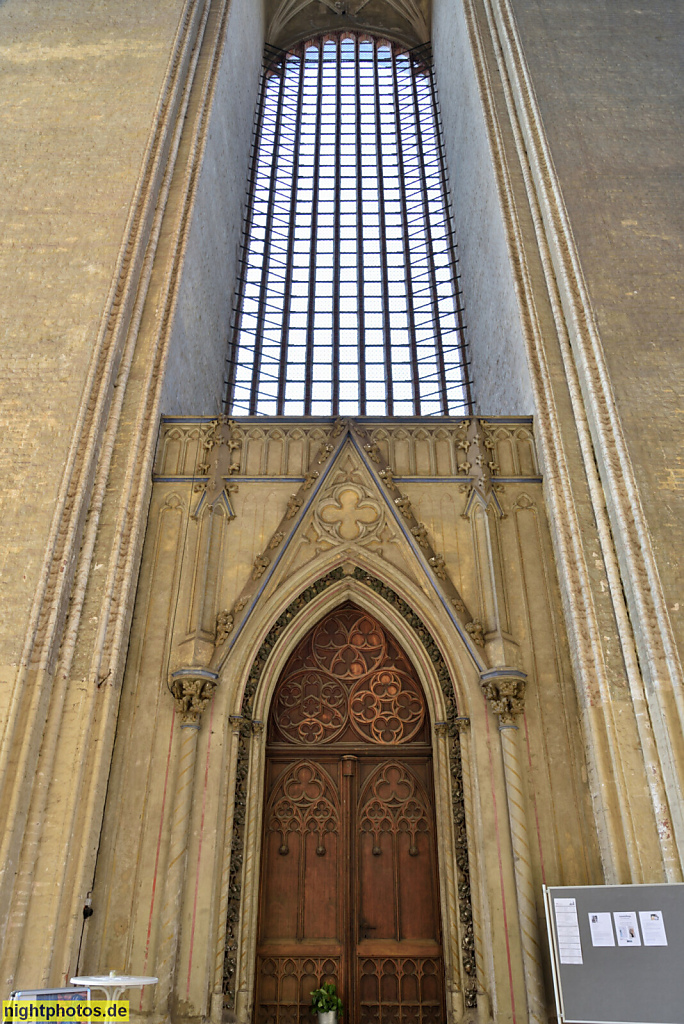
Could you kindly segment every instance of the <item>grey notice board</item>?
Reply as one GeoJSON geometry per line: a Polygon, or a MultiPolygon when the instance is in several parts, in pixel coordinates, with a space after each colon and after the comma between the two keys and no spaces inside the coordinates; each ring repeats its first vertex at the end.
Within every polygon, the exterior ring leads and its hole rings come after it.
{"type": "MultiPolygon", "coordinates": [[[[566,1024],[684,1024],[684,884],[655,884],[564,887],[544,887],[544,900],[551,952],[559,1019],[566,1024]],[[559,946],[555,900],[575,900],[582,963],[563,963],[559,946]],[[655,946],[645,945],[640,912],[661,912],[667,944],[655,946]],[[617,926],[614,915],[633,911],[638,922],[637,935],[641,945],[619,946],[617,938],[617,926]],[[589,915],[609,914],[615,946],[593,946],[589,915]]],[[[568,952],[571,948],[566,937],[563,958],[580,959],[568,952]]]]}

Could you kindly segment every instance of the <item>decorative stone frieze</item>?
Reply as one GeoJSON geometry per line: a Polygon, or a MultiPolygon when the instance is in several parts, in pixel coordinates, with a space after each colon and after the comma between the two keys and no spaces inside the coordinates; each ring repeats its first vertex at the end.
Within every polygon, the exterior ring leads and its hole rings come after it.
{"type": "MultiPolygon", "coordinates": [[[[395,423],[366,421],[362,446],[367,457],[378,466],[388,463],[379,473],[384,483],[391,484],[393,475],[406,479],[413,476],[443,478],[453,477],[474,478],[482,468],[493,478],[539,478],[539,472],[531,420],[524,417],[473,421],[469,419],[438,425],[427,422],[395,423]],[[475,451],[467,434],[479,431],[481,446],[475,451]],[[478,454],[482,459],[482,467],[476,461],[478,454]],[[370,457],[370,448],[379,462],[370,457]]],[[[238,472],[268,476],[300,477],[323,466],[332,453],[330,445],[351,427],[356,429],[356,422],[347,418],[336,420],[326,437],[319,424],[311,424],[304,421],[267,428],[238,420],[229,429],[236,434],[227,440],[242,443],[240,448],[231,449],[227,476],[238,472]]],[[[166,477],[207,476],[215,447],[207,449],[203,446],[216,437],[216,421],[211,419],[198,423],[196,419],[185,421],[176,418],[163,424],[155,474],[166,477]]],[[[198,484],[204,490],[206,479],[198,484]]],[[[221,428],[224,436],[228,425],[221,428]]]]}

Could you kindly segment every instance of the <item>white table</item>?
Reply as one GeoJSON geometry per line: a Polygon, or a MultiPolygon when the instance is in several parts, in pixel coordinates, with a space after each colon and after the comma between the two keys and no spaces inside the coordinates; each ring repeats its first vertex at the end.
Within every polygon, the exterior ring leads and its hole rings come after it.
{"type": "Polygon", "coordinates": [[[78,986],[99,989],[105,992],[107,1001],[119,1000],[126,989],[157,984],[158,977],[150,977],[118,975],[114,970],[107,975],[75,977],[70,979],[70,983],[78,986]]]}

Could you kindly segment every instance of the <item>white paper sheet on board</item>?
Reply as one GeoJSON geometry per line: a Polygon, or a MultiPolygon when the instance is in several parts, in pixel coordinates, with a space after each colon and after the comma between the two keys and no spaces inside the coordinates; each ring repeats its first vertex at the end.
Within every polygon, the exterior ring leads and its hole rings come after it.
{"type": "Polygon", "coordinates": [[[641,939],[637,922],[637,917],[636,912],[614,912],[613,915],[617,937],[618,945],[623,947],[630,946],[641,946],[641,939]]]}
{"type": "Polygon", "coordinates": [[[643,938],[644,946],[667,946],[668,944],[664,924],[663,915],[661,911],[639,911],[639,917],[643,938]]]}
{"type": "Polygon", "coordinates": [[[576,898],[554,898],[554,905],[560,964],[583,964],[583,960],[576,902],[576,898]]]}
{"type": "Polygon", "coordinates": [[[615,946],[615,941],[610,912],[600,912],[592,913],[588,913],[592,943],[593,946],[615,946]]]}

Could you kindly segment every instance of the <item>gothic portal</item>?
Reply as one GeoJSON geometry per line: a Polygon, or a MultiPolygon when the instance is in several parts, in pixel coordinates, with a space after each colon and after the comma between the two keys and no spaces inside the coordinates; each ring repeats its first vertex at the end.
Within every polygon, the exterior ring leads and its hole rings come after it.
{"type": "Polygon", "coordinates": [[[347,994],[349,1016],[364,1022],[394,1015],[432,1023],[444,1018],[443,980],[430,730],[424,696],[409,660],[376,619],[348,603],[325,617],[297,647],[280,677],[269,716],[254,1019],[260,1021],[301,1019],[310,1004],[309,992],[325,979],[347,994]]]}

